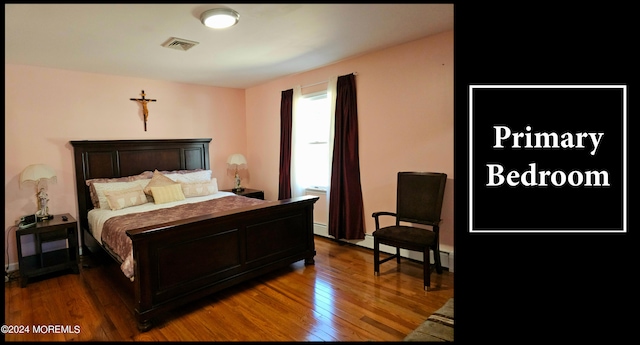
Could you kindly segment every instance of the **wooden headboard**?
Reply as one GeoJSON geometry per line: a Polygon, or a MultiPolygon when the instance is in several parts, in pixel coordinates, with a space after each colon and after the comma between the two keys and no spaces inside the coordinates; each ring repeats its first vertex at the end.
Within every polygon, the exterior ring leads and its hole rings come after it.
{"type": "Polygon", "coordinates": [[[145,171],[164,170],[210,169],[209,150],[210,137],[199,139],[165,139],[137,140],[69,141],[74,150],[75,175],[77,190],[77,198],[79,211],[78,215],[80,224],[83,229],[88,229],[87,213],[93,208],[90,198],[89,188],[86,184],[86,180],[97,178],[115,178],[140,174],[145,171]]]}

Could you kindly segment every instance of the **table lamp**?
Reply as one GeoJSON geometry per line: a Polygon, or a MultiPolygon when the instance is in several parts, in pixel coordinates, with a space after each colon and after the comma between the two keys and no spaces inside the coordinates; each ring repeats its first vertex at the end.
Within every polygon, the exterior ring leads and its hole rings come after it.
{"type": "Polygon", "coordinates": [[[245,158],[242,154],[233,154],[228,158],[227,163],[229,168],[235,170],[235,185],[232,191],[237,192],[244,191],[244,187],[241,186],[241,180],[238,171],[240,169],[247,169],[247,162],[245,158]]]}
{"type": "Polygon", "coordinates": [[[38,221],[48,220],[53,218],[53,216],[48,214],[48,196],[44,187],[41,187],[41,181],[50,180],[56,183],[56,172],[50,167],[43,164],[34,164],[26,167],[22,172],[20,176],[20,186],[28,183],[35,182],[39,209],[36,213],[36,217],[38,221]]]}

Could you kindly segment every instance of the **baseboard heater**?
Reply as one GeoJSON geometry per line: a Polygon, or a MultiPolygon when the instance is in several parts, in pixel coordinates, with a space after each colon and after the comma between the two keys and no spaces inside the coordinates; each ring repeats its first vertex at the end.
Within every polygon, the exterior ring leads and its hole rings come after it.
{"type": "MultiPolygon", "coordinates": [[[[328,203],[326,197],[326,190],[319,188],[307,188],[305,191],[305,195],[311,195],[319,197],[319,199],[314,205],[314,234],[332,239],[335,237],[328,235],[328,203]]],[[[347,240],[340,240],[342,241],[371,249],[373,249],[374,245],[373,236],[367,233],[364,240],[353,241],[347,240]]],[[[452,253],[440,251],[441,265],[446,268],[451,272],[453,272],[453,257],[452,253]]],[[[403,257],[423,262],[423,253],[401,249],[400,251],[401,257],[403,257]]],[[[395,248],[381,244],[380,249],[383,252],[393,254],[395,253],[395,248]]],[[[433,253],[431,252],[430,262],[434,262],[433,257],[433,253]]]]}
{"type": "MultiPolygon", "coordinates": [[[[373,250],[374,246],[374,241],[373,236],[369,234],[365,234],[365,239],[356,241],[352,240],[347,240],[341,239],[341,241],[353,244],[373,250]]],[[[447,269],[449,272],[453,272],[453,256],[450,252],[440,251],[440,256],[442,267],[447,269]]],[[[410,251],[401,248],[400,253],[401,257],[423,262],[423,256],[422,252],[410,251]]],[[[334,239],[334,237],[328,234],[328,227],[324,224],[314,223],[314,234],[320,236],[334,239]]],[[[387,245],[380,245],[380,251],[391,254],[395,254],[395,248],[387,245]]],[[[434,263],[433,252],[430,252],[430,262],[434,263]]]]}

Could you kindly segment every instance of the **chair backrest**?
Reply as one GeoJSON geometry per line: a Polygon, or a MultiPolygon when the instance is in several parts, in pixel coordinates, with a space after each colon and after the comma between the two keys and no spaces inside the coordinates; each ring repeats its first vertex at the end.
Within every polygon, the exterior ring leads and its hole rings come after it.
{"type": "Polygon", "coordinates": [[[447,176],[445,173],[425,172],[399,172],[397,186],[397,222],[401,221],[431,225],[437,225],[440,221],[444,193],[447,176]]]}

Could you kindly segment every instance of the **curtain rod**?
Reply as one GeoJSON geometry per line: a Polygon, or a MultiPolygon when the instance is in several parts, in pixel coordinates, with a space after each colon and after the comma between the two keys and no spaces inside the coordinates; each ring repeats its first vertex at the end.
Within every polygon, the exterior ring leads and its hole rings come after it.
{"type": "MultiPolygon", "coordinates": [[[[325,80],[318,82],[301,86],[301,88],[305,88],[314,86],[319,85],[324,83],[328,83],[329,80],[325,80]]],[[[354,72],[350,74],[352,74],[356,76],[358,75],[357,72],[354,72]]]]}

